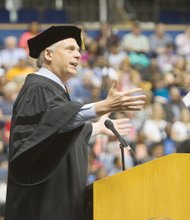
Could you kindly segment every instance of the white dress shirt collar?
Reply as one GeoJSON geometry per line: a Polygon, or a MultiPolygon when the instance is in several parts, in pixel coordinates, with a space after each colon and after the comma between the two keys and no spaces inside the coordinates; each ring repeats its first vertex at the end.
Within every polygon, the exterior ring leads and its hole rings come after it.
{"type": "Polygon", "coordinates": [[[59,77],[52,72],[46,68],[45,67],[41,67],[37,73],[36,71],[36,74],[44,77],[48,78],[57,83],[65,89],[65,86],[59,77]]]}

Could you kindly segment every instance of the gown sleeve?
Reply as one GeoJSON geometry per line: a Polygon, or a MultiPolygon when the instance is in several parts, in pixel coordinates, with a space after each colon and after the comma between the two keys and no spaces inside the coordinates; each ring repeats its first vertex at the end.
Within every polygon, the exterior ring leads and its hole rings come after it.
{"type": "Polygon", "coordinates": [[[52,90],[48,87],[44,86],[35,86],[33,87],[21,92],[15,103],[13,114],[10,142],[10,169],[12,177],[21,184],[36,184],[48,178],[56,168],[62,159],[75,144],[75,143],[80,136],[82,130],[84,130],[85,124],[71,131],[62,133],[62,129],[67,122],[72,119],[82,106],[82,105],[76,102],[68,102],[65,95],[55,94],[56,91],[52,90]]]}

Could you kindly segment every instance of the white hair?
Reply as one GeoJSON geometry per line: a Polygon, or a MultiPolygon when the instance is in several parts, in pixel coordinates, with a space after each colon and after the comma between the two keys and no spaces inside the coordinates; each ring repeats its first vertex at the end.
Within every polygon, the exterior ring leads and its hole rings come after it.
{"type": "Polygon", "coordinates": [[[36,61],[36,66],[39,68],[41,68],[43,65],[45,59],[44,58],[44,51],[42,51],[36,61]]]}
{"type": "MultiPolygon", "coordinates": [[[[45,62],[44,49],[40,54],[36,61],[36,66],[39,68],[41,68],[45,62]]],[[[59,43],[60,42],[57,42],[48,47],[46,49],[53,51],[55,50],[59,43]]]]}

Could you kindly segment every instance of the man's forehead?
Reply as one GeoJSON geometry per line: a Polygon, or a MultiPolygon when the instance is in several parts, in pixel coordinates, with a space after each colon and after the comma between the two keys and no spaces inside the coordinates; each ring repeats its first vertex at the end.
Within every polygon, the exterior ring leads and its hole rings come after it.
{"type": "Polygon", "coordinates": [[[69,38],[59,41],[60,44],[64,46],[74,46],[79,49],[79,47],[76,40],[73,38],[69,38]]]}

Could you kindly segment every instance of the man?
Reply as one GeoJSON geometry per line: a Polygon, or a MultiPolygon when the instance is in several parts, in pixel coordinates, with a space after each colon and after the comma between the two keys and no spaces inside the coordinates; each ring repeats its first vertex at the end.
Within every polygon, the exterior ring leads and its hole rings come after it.
{"type": "Polygon", "coordinates": [[[170,34],[166,32],[166,28],[165,24],[161,23],[159,23],[155,25],[155,27],[154,31],[150,36],[149,38],[150,42],[151,54],[154,58],[155,57],[160,54],[164,53],[167,45],[171,45],[173,44],[173,40],[171,35],[170,34]]]}
{"type": "Polygon", "coordinates": [[[114,111],[131,110],[140,110],[144,102],[145,95],[136,95],[141,89],[136,89],[126,92],[118,92],[116,89],[116,82],[112,87],[108,96],[105,100],[83,106],[79,103],[70,101],[67,91],[64,85],[67,80],[76,75],[80,57],[81,57],[80,50],[82,44],[81,37],[81,30],[74,26],[53,26],[28,41],[30,56],[37,59],[37,65],[40,69],[37,73],[28,75],[24,85],[14,104],[10,142],[9,169],[8,184],[5,220],[85,220],[84,202],[87,171],[87,150],[86,146],[91,135],[96,134],[101,131],[100,127],[102,120],[93,124],[86,122],[91,119],[114,111]]]}
{"type": "Polygon", "coordinates": [[[0,52],[0,66],[4,68],[5,70],[9,70],[9,69],[17,64],[20,59],[26,59],[27,55],[27,54],[23,48],[19,48],[17,45],[17,38],[14,36],[7,36],[4,41],[4,47],[0,52]]]}
{"type": "Polygon", "coordinates": [[[187,25],[185,29],[182,33],[177,34],[175,38],[176,51],[178,55],[180,55],[186,57],[186,59],[188,59],[190,55],[190,25],[187,25]]]}
{"type": "Polygon", "coordinates": [[[150,51],[149,38],[142,33],[142,29],[140,23],[137,21],[132,24],[132,28],[130,32],[125,34],[122,39],[122,45],[124,48],[128,53],[132,52],[148,54],[150,51]]]}

